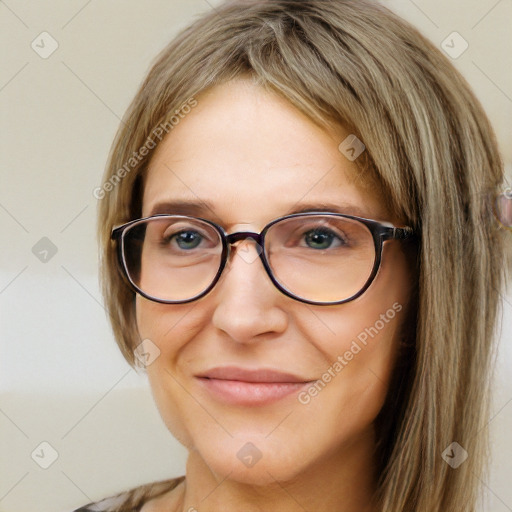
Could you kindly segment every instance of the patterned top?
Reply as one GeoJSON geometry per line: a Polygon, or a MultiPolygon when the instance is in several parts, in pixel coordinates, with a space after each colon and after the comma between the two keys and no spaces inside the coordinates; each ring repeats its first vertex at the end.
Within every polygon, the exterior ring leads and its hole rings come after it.
{"type": "Polygon", "coordinates": [[[160,496],[176,487],[186,478],[184,476],[178,478],[147,484],[102,500],[97,502],[91,503],[73,511],[76,512],[139,512],[142,506],[152,499],[160,496]]]}

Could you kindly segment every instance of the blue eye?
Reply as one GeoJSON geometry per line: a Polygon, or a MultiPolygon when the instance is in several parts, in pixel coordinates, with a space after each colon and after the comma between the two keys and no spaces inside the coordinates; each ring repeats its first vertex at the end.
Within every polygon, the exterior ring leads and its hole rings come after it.
{"type": "Polygon", "coordinates": [[[328,229],[322,228],[316,228],[305,233],[305,241],[308,246],[314,249],[318,249],[323,250],[330,248],[333,244],[337,247],[343,244],[343,242],[338,235],[337,235],[332,231],[328,229]]]}
{"type": "Polygon", "coordinates": [[[189,231],[182,231],[173,235],[170,239],[170,242],[175,241],[179,248],[182,249],[188,250],[197,248],[203,239],[202,235],[195,231],[187,230],[189,231]]]}

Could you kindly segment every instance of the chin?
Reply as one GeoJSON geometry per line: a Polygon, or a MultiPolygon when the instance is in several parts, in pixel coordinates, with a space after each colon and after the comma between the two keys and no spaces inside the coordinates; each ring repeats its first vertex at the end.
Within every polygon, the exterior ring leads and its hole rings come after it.
{"type": "Polygon", "coordinates": [[[285,466],[283,462],[268,460],[264,462],[263,458],[251,467],[247,467],[239,463],[229,464],[224,461],[216,460],[209,464],[211,472],[213,473],[227,479],[243,484],[254,486],[263,486],[267,487],[279,482],[284,482],[292,480],[297,476],[297,467],[290,467],[290,465],[285,466]]]}
{"type": "Polygon", "coordinates": [[[196,444],[195,449],[190,452],[192,458],[199,464],[204,463],[214,475],[221,480],[226,478],[230,480],[249,485],[266,486],[273,484],[277,481],[289,481],[295,479],[303,467],[305,462],[304,453],[295,453],[292,448],[284,443],[274,443],[264,437],[258,438],[254,437],[244,438],[237,437],[215,443],[200,442],[196,444]]]}

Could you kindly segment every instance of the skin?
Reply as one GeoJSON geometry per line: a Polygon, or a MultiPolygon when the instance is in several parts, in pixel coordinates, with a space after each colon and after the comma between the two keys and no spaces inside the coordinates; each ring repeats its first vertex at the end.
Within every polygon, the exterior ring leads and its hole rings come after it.
{"type": "MultiPolygon", "coordinates": [[[[162,353],[147,369],[152,392],[166,426],[189,450],[185,484],[144,506],[144,512],[177,510],[220,511],[259,511],[334,510],[342,512],[373,510],[370,501],[376,485],[374,452],[376,437],[374,421],[383,404],[395,358],[397,344],[410,293],[411,275],[399,241],[385,242],[380,273],[365,294],[350,303],[332,306],[306,305],[283,295],[274,287],[259,260],[248,262],[234,251],[221,279],[208,295],[190,304],[164,305],[137,296],[136,309],[140,339],[150,339],[162,353]],[[253,407],[228,404],[215,399],[197,381],[194,375],[216,366],[231,365],[247,368],[272,368],[314,380],[320,378],[362,331],[377,321],[396,302],[403,307],[307,405],[299,402],[295,393],[273,404],[253,407]],[[248,441],[256,446],[263,457],[249,469],[237,458],[237,453],[248,441]]],[[[244,79],[217,86],[197,97],[198,106],[180,122],[158,147],[149,166],[143,197],[143,216],[151,215],[158,203],[177,200],[208,201],[211,208],[189,213],[218,222],[228,233],[246,230],[259,231],[270,221],[306,204],[348,204],[359,208],[366,218],[395,222],[384,209],[377,192],[360,189],[356,182],[357,166],[342,155],[337,146],[350,134],[341,128],[323,131],[285,100],[244,79]]],[[[239,250],[255,251],[251,242],[239,250]]]]}

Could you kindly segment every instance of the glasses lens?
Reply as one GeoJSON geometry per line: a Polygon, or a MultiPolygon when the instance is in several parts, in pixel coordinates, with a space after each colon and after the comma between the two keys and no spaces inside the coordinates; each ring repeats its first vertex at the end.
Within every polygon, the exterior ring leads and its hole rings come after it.
{"type": "Polygon", "coordinates": [[[372,234],[366,225],[358,221],[346,218],[326,215],[308,215],[281,220],[269,228],[265,238],[265,251],[275,279],[288,291],[302,299],[318,302],[333,302],[345,300],[359,292],[364,286],[372,273],[376,256],[374,242],[372,234]]]}
{"type": "Polygon", "coordinates": [[[197,219],[177,216],[171,217],[154,218],[137,223],[125,231],[123,238],[123,250],[126,269],[129,279],[145,294],[157,299],[167,301],[182,301],[190,299],[204,292],[212,283],[220,267],[223,247],[221,238],[216,229],[207,223],[197,219]]]}

